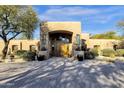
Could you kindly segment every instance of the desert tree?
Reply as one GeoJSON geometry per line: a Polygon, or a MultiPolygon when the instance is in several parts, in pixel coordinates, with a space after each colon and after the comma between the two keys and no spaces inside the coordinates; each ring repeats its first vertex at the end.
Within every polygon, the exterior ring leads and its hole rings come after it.
{"type": "Polygon", "coordinates": [[[119,40],[123,38],[122,37],[118,35],[117,35],[116,31],[109,31],[104,33],[92,35],[90,38],[95,39],[115,39],[119,40]]]}
{"type": "Polygon", "coordinates": [[[30,7],[28,6],[14,6],[6,5],[4,6],[0,6],[0,36],[4,42],[4,47],[2,51],[3,56],[2,54],[2,56],[3,60],[6,56],[8,50],[8,46],[10,41],[15,38],[19,35],[23,33],[29,33],[29,34],[34,30],[35,26],[33,22],[28,23],[30,22],[26,20],[37,20],[37,16],[33,9],[32,10],[30,5],[30,7]],[[29,27],[33,28],[29,31],[29,27]],[[31,10],[34,13],[30,13],[31,10]],[[32,18],[28,17],[31,16],[32,16],[32,18]]]}
{"type": "MultiPolygon", "coordinates": [[[[124,37],[124,19],[122,20],[120,20],[117,24],[117,25],[119,28],[122,36],[124,37]]],[[[124,38],[123,38],[120,43],[120,48],[123,48],[124,50],[124,38]]]]}
{"type": "Polygon", "coordinates": [[[35,29],[37,28],[38,24],[39,21],[37,20],[39,20],[37,16],[35,10],[34,12],[31,6],[28,6],[28,9],[24,17],[23,23],[24,22],[26,26],[26,30],[28,30],[26,32],[22,34],[22,38],[25,39],[33,39],[33,34],[35,29]]]}
{"type": "Polygon", "coordinates": [[[118,28],[119,27],[123,37],[124,35],[124,20],[120,20],[117,24],[118,28]]]}

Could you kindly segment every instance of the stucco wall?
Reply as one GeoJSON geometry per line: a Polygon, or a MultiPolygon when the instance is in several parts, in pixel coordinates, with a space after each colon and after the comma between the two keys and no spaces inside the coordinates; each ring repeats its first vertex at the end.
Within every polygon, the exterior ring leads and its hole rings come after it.
{"type": "Polygon", "coordinates": [[[70,31],[74,33],[81,33],[81,22],[48,22],[47,25],[48,23],[48,27],[50,31],[62,30],[66,31],[70,31]]]}
{"type": "MultiPolygon", "coordinates": [[[[93,48],[95,44],[96,45],[100,45],[101,50],[102,49],[107,48],[113,48],[114,43],[115,44],[117,44],[121,41],[117,40],[105,39],[87,39],[86,43],[87,43],[88,48],[93,48]]],[[[39,40],[12,40],[9,45],[9,47],[12,51],[12,45],[18,45],[18,49],[20,49],[20,44],[22,41],[22,50],[29,50],[30,49],[30,45],[35,45],[37,50],[38,50],[38,44],[39,40]]],[[[2,51],[4,45],[4,43],[1,39],[0,42],[0,53],[1,55],[2,51]]]]}
{"type": "MultiPolygon", "coordinates": [[[[39,41],[40,40],[11,40],[9,44],[8,50],[10,48],[12,51],[12,45],[17,45],[18,47],[18,51],[20,48],[20,43],[22,43],[22,50],[30,50],[30,45],[35,45],[36,47],[36,49],[38,49],[38,45],[37,45],[39,41]]],[[[4,43],[1,39],[0,42],[0,55],[2,52],[2,50],[4,46],[4,43]]]]}
{"type": "Polygon", "coordinates": [[[91,46],[89,44],[89,33],[82,33],[81,35],[81,39],[85,39],[86,41],[87,46],[91,46]]]}
{"type": "Polygon", "coordinates": [[[2,54],[2,50],[4,45],[4,43],[1,39],[0,42],[0,56],[2,54]]]}
{"type": "Polygon", "coordinates": [[[82,33],[81,35],[81,39],[89,40],[89,33],[82,33]]]}
{"type": "Polygon", "coordinates": [[[96,45],[100,45],[101,50],[102,49],[107,48],[113,48],[113,45],[118,44],[119,44],[120,41],[119,40],[109,39],[89,39],[88,43],[88,47],[91,48],[93,48],[95,44],[96,45]]]}
{"type": "Polygon", "coordinates": [[[81,34],[81,22],[69,22],[65,21],[67,22],[50,22],[46,23],[48,24],[48,27],[50,31],[48,32],[59,31],[69,31],[73,33],[72,38],[72,43],[75,42],[76,36],[76,34],[81,34]]]}
{"type": "MultiPolygon", "coordinates": [[[[89,34],[87,33],[81,33],[82,29],[81,31],[81,22],[48,22],[48,27],[50,31],[50,32],[59,31],[68,31],[73,32],[72,39],[72,43],[74,44],[76,37],[77,34],[79,34],[81,38],[81,39],[85,39],[88,47],[91,48],[95,47],[93,46],[96,45],[100,45],[100,47],[101,49],[106,48],[112,48],[114,44],[117,44],[121,41],[117,40],[107,39],[91,39],[89,38],[89,34]]],[[[38,42],[41,40],[12,40],[9,45],[9,48],[12,49],[12,45],[17,45],[19,50],[20,48],[20,44],[22,41],[22,50],[28,50],[30,49],[30,45],[35,45],[37,50],[38,48],[38,42]]],[[[4,43],[1,39],[0,41],[0,54],[1,54],[4,44],[4,43]]]]}

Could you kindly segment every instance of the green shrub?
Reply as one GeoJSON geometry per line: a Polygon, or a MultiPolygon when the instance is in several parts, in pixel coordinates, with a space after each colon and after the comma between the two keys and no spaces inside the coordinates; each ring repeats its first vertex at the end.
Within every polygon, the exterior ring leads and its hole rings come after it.
{"type": "Polygon", "coordinates": [[[116,55],[116,51],[115,51],[112,49],[103,49],[102,51],[102,55],[108,57],[115,57],[116,55]]]}
{"type": "Polygon", "coordinates": [[[91,52],[96,56],[98,56],[99,55],[98,50],[99,49],[94,48],[89,51],[91,52]]]}
{"type": "Polygon", "coordinates": [[[23,59],[27,61],[31,61],[35,60],[36,53],[34,52],[28,51],[23,54],[23,59]]]}
{"type": "Polygon", "coordinates": [[[117,49],[116,51],[117,55],[115,56],[124,56],[124,49],[117,49]]]}
{"type": "Polygon", "coordinates": [[[28,52],[25,50],[20,50],[16,51],[15,55],[22,57],[24,54],[24,53],[28,52]]]}
{"type": "Polygon", "coordinates": [[[121,40],[120,44],[119,42],[119,48],[120,48],[124,49],[124,40],[121,40]]]}
{"type": "Polygon", "coordinates": [[[94,59],[96,55],[92,52],[88,51],[86,52],[84,52],[84,58],[87,59],[94,59]]]}

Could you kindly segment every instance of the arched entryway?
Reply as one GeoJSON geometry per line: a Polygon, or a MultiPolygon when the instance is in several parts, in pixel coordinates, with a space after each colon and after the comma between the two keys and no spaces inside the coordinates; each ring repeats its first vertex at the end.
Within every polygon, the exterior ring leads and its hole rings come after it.
{"type": "Polygon", "coordinates": [[[49,32],[49,40],[50,54],[52,56],[59,56],[63,57],[71,55],[70,54],[70,45],[72,42],[72,37],[73,33],[69,31],[64,31],[59,30],[55,31],[49,32]]]}

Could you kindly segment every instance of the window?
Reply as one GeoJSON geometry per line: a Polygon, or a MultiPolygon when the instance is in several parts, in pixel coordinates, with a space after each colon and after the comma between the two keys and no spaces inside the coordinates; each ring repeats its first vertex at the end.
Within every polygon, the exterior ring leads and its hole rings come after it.
{"type": "Polygon", "coordinates": [[[66,43],[69,43],[69,39],[66,37],[59,36],[59,40],[66,43]]]}
{"type": "Polygon", "coordinates": [[[35,51],[36,50],[36,46],[34,45],[30,45],[30,51],[35,51]]]}
{"type": "Polygon", "coordinates": [[[12,52],[14,52],[18,50],[18,45],[12,45],[12,52]]]}
{"type": "Polygon", "coordinates": [[[80,35],[78,33],[76,36],[76,41],[79,46],[80,44],[80,35]]]}
{"type": "Polygon", "coordinates": [[[94,48],[100,48],[100,45],[94,45],[94,48]]]}

